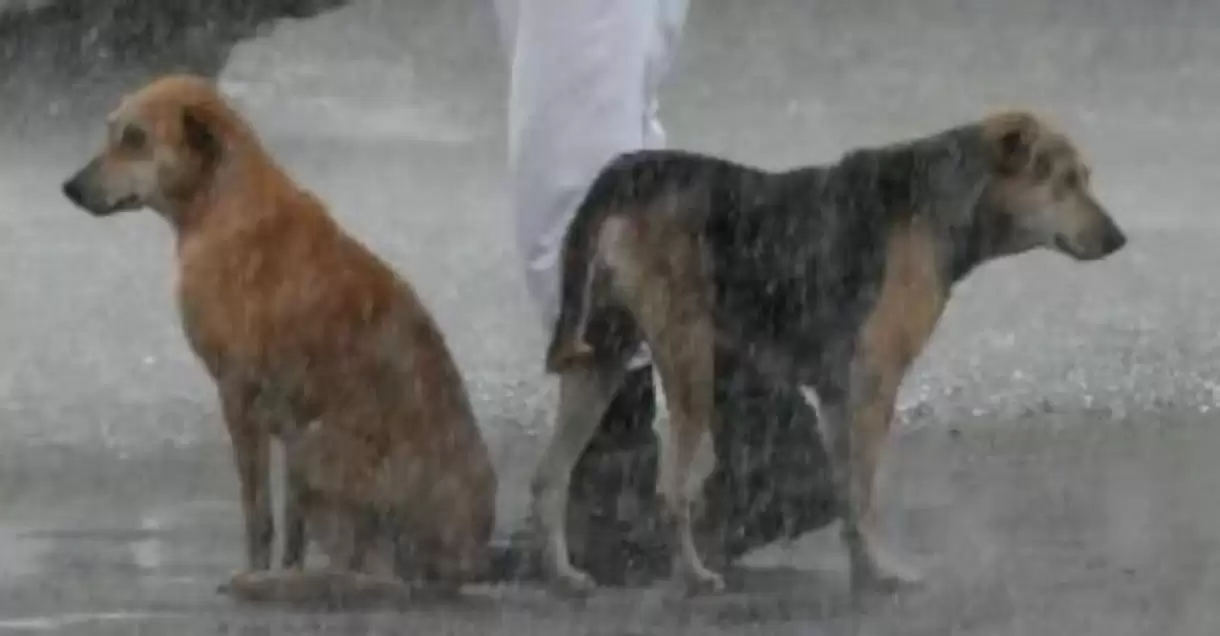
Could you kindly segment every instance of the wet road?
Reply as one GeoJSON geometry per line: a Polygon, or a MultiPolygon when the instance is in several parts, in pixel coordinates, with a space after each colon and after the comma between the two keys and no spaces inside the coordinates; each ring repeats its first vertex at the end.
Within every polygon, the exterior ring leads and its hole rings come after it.
{"type": "MultiPolygon", "coordinates": [[[[929,576],[925,590],[855,611],[846,603],[846,565],[831,530],[751,556],[726,597],[678,602],[660,588],[606,591],[582,605],[555,601],[532,587],[480,587],[463,607],[423,607],[403,613],[321,615],[238,607],[212,591],[240,561],[236,487],[210,387],[186,348],[172,311],[170,233],[151,214],[97,222],[58,199],[57,184],[93,146],[78,115],[115,90],[117,82],[94,82],[84,93],[64,92],[50,82],[21,95],[22,108],[0,117],[6,161],[0,168],[0,352],[0,631],[15,633],[351,633],[557,634],[748,633],[1202,635],[1220,630],[1220,468],[1211,456],[1220,449],[1220,359],[1217,225],[1211,205],[1220,189],[1210,170],[1220,157],[1218,10],[1193,5],[1080,2],[1070,12],[1046,1],[964,10],[950,0],[856,2],[847,10],[826,2],[705,0],[694,8],[685,47],[663,108],[675,144],[774,167],[831,159],[847,147],[928,132],[1000,105],[1027,104],[1053,114],[1094,156],[1097,188],[1131,236],[1130,246],[1112,260],[1083,267],[1046,253],[987,266],[961,285],[938,334],[903,389],[901,422],[882,486],[887,538],[929,576]]],[[[503,197],[503,76],[490,15],[477,1],[405,4],[357,0],[352,7],[306,22],[288,22],[234,50],[222,77],[288,167],[330,202],[342,222],[410,277],[443,325],[467,378],[502,477],[501,524],[514,528],[524,508],[525,478],[547,433],[554,386],[540,375],[541,333],[522,294],[503,197]]]]}

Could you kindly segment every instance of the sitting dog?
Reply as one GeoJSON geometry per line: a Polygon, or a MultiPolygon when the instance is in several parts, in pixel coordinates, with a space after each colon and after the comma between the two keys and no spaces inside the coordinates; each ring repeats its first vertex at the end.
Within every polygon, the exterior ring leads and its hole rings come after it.
{"type": "Polygon", "coordinates": [[[674,572],[691,591],[722,589],[723,578],[704,564],[692,535],[691,509],[702,487],[689,478],[695,453],[705,434],[735,423],[713,423],[713,348],[726,347],[739,352],[780,383],[804,387],[817,409],[830,460],[854,590],[891,590],[918,577],[883,558],[875,540],[874,479],[902,378],[931,335],[957,282],[989,260],[1046,246],[1083,262],[1103,258],[1122,248],[1127,238],[1090,191],[1090,170],[1072,140],[1038,117],[1026,112],[1006,112],[904,143],[852,151],[833,164],[772,173],[712,157],[676,151],[640,151],[621,156],[602,170],[565,235],[561,309],[547,354],[547,366],[561,381],[556,430],[534,478],[534,515],[544,536],[548,574],[566,589],[585,592],[594,585],[589,576],[571,565],[563,529],[570,475],[626,369],[627,358],[643,340],[651,349],[672,418],[662,447],[656,486],[669,524],[674,572]],[[623,316],[617,330],[587,328],[609,313],[623,316]]]}
{"type": "MultiPolygon", "coordinates": [[[[393,569],[403,578],[420,576],[451,588],[479,574],[494,521],[496,479],[459,372],[439,329],[410,286],[364,246],[341,230],[318,199],[295,183],[268,154],[250,127],[206,79],[179,75],[160,78],[125,98],[108,119],[104,150],[62,185],[66,197],[97,217],[148,207],[168,221],[176,235],[178,305],[188,342],[215,381],[234,452],[245,527],[247,569],[258,573],[270,569],[273,529],[269,477],[269,441],[274,435],[285,442],[288,471],[282,565],[293,571],[303,566],[307,519],[312,527],[323,519],[346,540],[330,542],[332,565],[349,572],[363,571],[370,544],[393,545],[393,569]]],[[[244,585],[273,585],[275,576],[239,576],[231,585],[241,597],[276,597],[275,592],[239,589],[244,585]]],[[[334,577],[313,577],[325,589],[333,588],[334,577]]]]}

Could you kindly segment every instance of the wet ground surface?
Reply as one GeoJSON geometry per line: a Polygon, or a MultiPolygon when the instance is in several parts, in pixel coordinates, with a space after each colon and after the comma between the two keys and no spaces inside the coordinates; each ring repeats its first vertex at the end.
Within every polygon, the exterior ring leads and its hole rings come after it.
{"type": "MultiPolygon", "coordinates": [[[[0,170],[0,537],[0,631],[12,633],[331,633],[574,634],[747,633],[1205,635],[1220,630],[1220,469],[1212,456],[1220,450],[1220,294],[1212,280],[1220,262],[1213,202],[1220,192],[1209,170],[1220,156],[1217,11],[1171,7],[1153,13],[1138,3],[1080,3],[1071,13],[1044,3],[965,11],[948,0],[929,0],[917,12],[897,2],[858,2],[849,10],[793,0],[747,3],[699,2],[664,108],[674,143],[772,167],[833,158],[846,147],[928,132],[1002,104],[1031,104],[1063,122],[1093,155],[1098,190],[1132,238],[1129,247],[1110,261],[1080,267],[1053,254],[1030,255],[983,268],[961,286],[936,337],[903,389],[901,419],[881,492],[887,539],[928,575],[924,590],[855,610],[846,602],[846,566],[832,530],[752,555],[723,597],[682,601],[657,587],[605,591],[584,603],[557,601],[532,586],[477,587],[461,606],[426,606],[395,613],[319,614],[237,606],[212,591],[241,561],[235,481],[209,384],[187,350],[173,314],[170,232],[150,214],[98,222],[68,207],[57,186],[93,146],[76,111],[102,98],[117,80],[91,82],[84,97],[47,83],[31,88],[20,111],[3,116],[4,162],[0,170]]],[[[539,374],[542,335],[522,294],[503,197],[503,81],[489,12],[475,2],[391,4],[359,1],[352,7],[308,22],[290,23],[236,48],[222,77],[287,166],[331,203],[339,220],[411,278],[444,327],[465,374],[501,474],[501,526],[516,528],[523,510],[526,477],[548,432],[554,386],[539,374]]]]}
{"type": "Polygon", "coordinates": [[[1142,414],[1117,422],[1085,413],[1033,417],[1004,428],[989,420],[961,420],[960,429],[908,431],[897,443],[886,486],[887,537],[928,579],[924,590],[854,608],[847,597],[845,564],[831,531],[763,552],[730,578],[731,592],[716,598],[682,600],[663,584],[641,589],[606,589],[585,603],[551,599],[534,586],[480,586],[460,605],[424,605],[401,612],[314,613],[235,605],[212,591],[238,564],[239,527],[225,448],[215,445],[166,446],[132,454],[58,447],[4,452],[4,518],[0,528],[5,579],[0,589],[0,630],[76,633],[338,633],[396,633],[404,628],[432,633],[511,634],[524,630],[547,634],[738,633],[803,633],[956,634],[1209,634],[1217,627],[1213,600],[1220,587],[1215,554],[1220,534],[1217,472],[1209,469],[1220,434],[1208,418],[1142,414]]]}

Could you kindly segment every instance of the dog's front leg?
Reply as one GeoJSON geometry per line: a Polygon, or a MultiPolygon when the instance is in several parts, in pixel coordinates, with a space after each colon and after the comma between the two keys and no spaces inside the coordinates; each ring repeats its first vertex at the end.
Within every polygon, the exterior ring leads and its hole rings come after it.
{"type": "Polygon", "coordinates": [[[306,430],[293,425],[280,427],[280,435],[283,446],[285,459],[283,467],[284,489],[283,514],[283,543],[281,557],[281,566],[285,569],[299,569],[303,567],[307,545],[306,528],[307,506],[306,498],[311,494],[305,479],[306,468],[297,465],[298,445],[302,436],[307,434],[306,430]]]}
{"type": "Polygon", "coordinates": [[[304,500],[307,490],[299,476],[285,469],[284,479],[283,532],[283,544],[281,558],[281,564],[284,569],[298,569],[303,567],[306,548],[306,517],[304,500]]]}
{"type": "Polygon", "coordinates": [[[222,407],[233,447],[235,463],[239,478],[246,539],[247,568],[251,570],[270,570],[274,527],[272,512],[269,468],[270,458],[270,434],[253,416],[249,395],[239,390],[223,390],[221,395],[222,407]]]}
{"type": "Polygon", "coordinates": [[[853,592],[879,591],[890,592],[919,581],[918,575],[881,550],[876,535],[875,480],[881,456],[890,428],[901,374],[888,373],[865,365],[859,365],[849,373],[846,390],[825,389],[819,392],[820,408],[828,450],[831,457],[836,490],[845,500],[842,506],[842,537],[849,556],[853,592]]]}

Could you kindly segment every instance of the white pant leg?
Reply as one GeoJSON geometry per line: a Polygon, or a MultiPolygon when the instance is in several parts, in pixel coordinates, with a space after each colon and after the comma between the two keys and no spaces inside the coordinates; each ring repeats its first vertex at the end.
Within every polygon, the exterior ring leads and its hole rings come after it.
{"type": "Polygon", "coordinates": [[[665,145],[665,136],[657,118],[657,89],[670,65],[686,14],[687,0],[495,0],[501,23],[501,34],[511,61],[509,109],[509,167],[518,246],[523,258],[529,292],[539,308],[545,329],[551,329],[558,312],[559,252],[565,231],[594,176],[611,159],[622,152],[665,145]]]}

